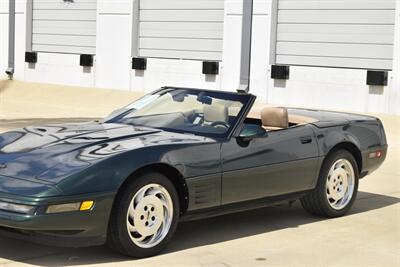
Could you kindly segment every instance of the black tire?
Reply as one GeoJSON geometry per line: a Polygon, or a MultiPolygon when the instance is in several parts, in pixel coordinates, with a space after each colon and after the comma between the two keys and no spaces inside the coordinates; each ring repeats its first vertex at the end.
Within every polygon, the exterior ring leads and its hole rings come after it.
{"type": "Polygon", "coordinates": [[[156,172],[148,171],[147,172],[143,172],[134,177],[129,183],[125,185],[121,192],[116,197],[110,219],[107,240],[107,245],[112,249],[122,254],[135,258],[142,258],[156,255],[164,249],[174,234],[179,220],[179,198],[176,190],[172,182],[164,175],[156,172]],[[135,244],[131,239],[127,229],[127,214],[129,206],[135,194],[143,187],[150,184],[158,184],[164,187],[168,192],[172,200],[173,206],[173,218],[168,233],[160,243],[150,248],[143,248],[135,244]]]}
{"type": "Polygon", "coordinates": [[[358,166],[354,157],[351,153],[346,150],[338,150],[328,155],[323,164],[320,171],[317,186],[313,191],[304,197],[300,200],[303,207],[306,211],[314,215],[332,218],[339,217],[343,216],[348,213],[354,202],[357,194],[359,181],[359,173],[358,166]],[[354,188],[353,193],[350,200],[347,205],[340,209],[335,209],[330,206],[326,191],[327,193],[326,185],[330,169],[335,162],[340,159],[344,159],[348,160],[351,164],[353,168],[354,172],[354,188]]]}

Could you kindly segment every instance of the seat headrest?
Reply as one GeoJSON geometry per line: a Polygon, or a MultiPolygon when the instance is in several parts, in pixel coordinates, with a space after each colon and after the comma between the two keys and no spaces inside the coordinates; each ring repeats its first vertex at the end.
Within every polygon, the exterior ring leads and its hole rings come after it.
{"type": "Polygon", "coordinates": [[[286,108],[272,107],[264,107],[261,111],[261,117],[262,123],[264,127],[284,128],[288,128],[289,124],[288,119],[288,112],[286,108]]]}
{"type": "Polygon", "coordinates": [[[207,122],[212,122],[219,121],[228,122],[229,115],[228,114],[228,109],[227,107],[222,105],[218,105],[214,104],[215,105],[205,105],[203,109],[204,115],[204,120],[207,122]]]}

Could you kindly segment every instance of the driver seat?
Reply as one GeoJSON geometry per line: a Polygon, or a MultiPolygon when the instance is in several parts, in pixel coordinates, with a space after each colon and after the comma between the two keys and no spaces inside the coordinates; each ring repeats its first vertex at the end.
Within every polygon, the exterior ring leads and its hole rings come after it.
{"type": "Polygon", "coordinates": [[[271,131],[285,129],[289,127],[289,123],[288,112],[286,108],[276,107],[264,107],[261,111],[261,115],[262,125],[264,129],[271,131]]]}
{"type": "Polygon", "coordinates": [[[222,105],[215,104],[213,105],[204,105],[203,111],[204,115],[204,124],[210,125],[214,122],[219,121],[227,123],[229,118],[228,109],[226,106],[222,105]]]}

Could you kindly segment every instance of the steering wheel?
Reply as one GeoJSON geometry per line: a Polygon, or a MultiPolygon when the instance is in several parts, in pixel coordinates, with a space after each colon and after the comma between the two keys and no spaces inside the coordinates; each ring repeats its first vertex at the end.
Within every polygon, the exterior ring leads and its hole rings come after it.
{"type": "Polygon", "coordinates": [[[229,127],[231,126],[227,123],[223,121],[216,121],[212,123],[211,122],[211,126],[215,127],[217,126],[221,126],[227,129],[231,128],[229,127]]]}

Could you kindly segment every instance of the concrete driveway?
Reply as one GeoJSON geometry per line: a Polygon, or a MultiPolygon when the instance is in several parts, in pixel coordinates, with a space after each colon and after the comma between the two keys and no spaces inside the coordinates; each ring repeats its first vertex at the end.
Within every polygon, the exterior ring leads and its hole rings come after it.
{"type": "MultiPolygon", "coordinates": [[[[111,252],[104,246],[98,247],[75,249],[48,247],[0,237],[0,266],[18,266],[23,265],[56,266],[98,265],[111,266],[342,266],[400,266],[400,117],[392,116],[380,116],[386,127],[390,148],[386,162],[380,169],[360,182],[360,192],[350,214],[346,217],[328,220],[314,217],[303,211],[297,202],[291,207],[286,206],[262,209],[180,224],[176,235],[169,247],[162,255],[147,259],[133,260],[111,252]]],[[[108,114],[112,109],[125,104],[136,98],[137,94],[33,84],[11,83],[0,83],[0,131],[4,131],[17,127],[44,122],[88,120],[108,114]],[[73,99],[79,99],[78,103],[73,99]]]]}

